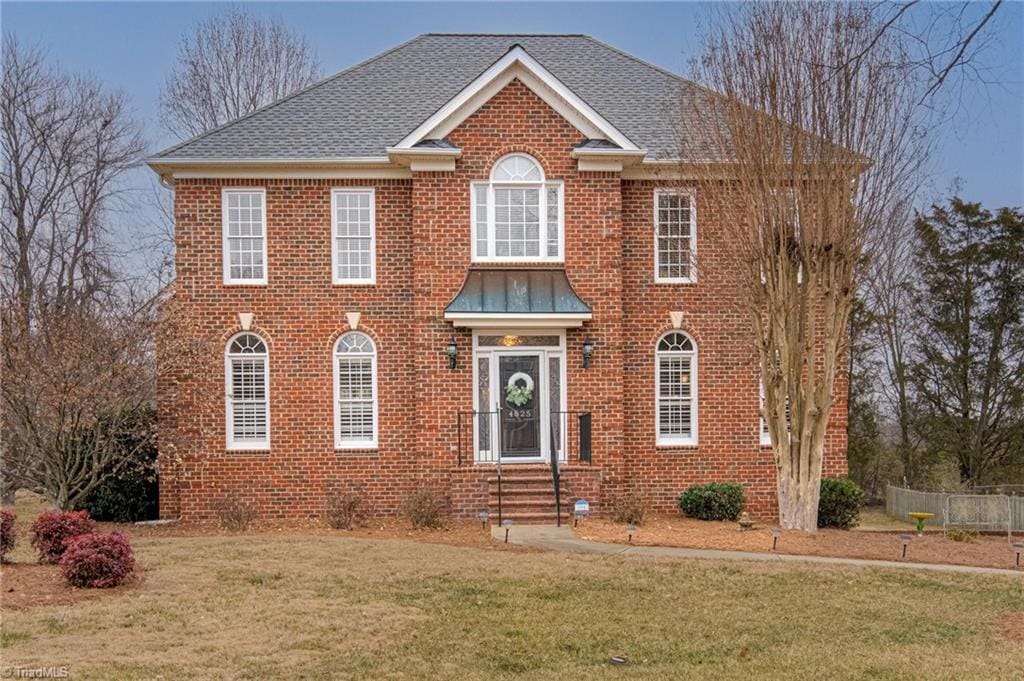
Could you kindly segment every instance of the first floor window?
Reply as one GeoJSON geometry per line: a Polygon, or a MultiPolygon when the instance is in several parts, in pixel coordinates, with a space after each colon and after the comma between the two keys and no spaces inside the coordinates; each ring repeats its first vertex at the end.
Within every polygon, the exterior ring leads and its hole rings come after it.
{"type": "Polygon", "coordinates": [[[227,445],[229,449],[269,449],[269,388],[268,355],[266,344],[259,336],[251,333],[243,333],[235,336],[229,341],[226,354],[227,412],[227,445]]]}
{"type": "Polygon", "coordinates": [[[674,283],[686,283],[694,280],[696,219],[692,194],[671,190],[655,190],[655,280],[659,282],[674,283]]]}
{"type": "Polygon", "coordinates": [[[335,417],[335,439],[337,448],[371,448],[377,446],[377,396],[376,373],[376,349],[371,338],[360,332],[349,332],[339,337],[334,350],[335,417]]]}
{"type": "Polygon", "coordinates": [[[223,241],[225,274],[224,281],[229,284],[266,284],[266,251],[264,191],[260,189],[224,189],[222,197],[223,241]]]}
{"type": "Polygon", "coordinates": [[[337,284],[360,284],[375,283],[375,195],[373,188],[351,189],[335,189],[332,193],[333,272],[333,281],[337,284]]]}
{"type": "Polygon", "coordinates": [[[692,339],[682,332],[670,332],[659,340],[656,350],[656,415],[657,445],[678,445],[695,444],[697,440],[696,422],[697,410],[696,365],[696,349],[692,339]]]}

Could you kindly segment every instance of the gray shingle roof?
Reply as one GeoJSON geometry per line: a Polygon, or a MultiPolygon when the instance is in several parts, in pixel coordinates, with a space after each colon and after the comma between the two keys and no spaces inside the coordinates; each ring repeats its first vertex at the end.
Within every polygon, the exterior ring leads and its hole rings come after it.
{"type": "Polygon", "coordinates": [[[153,160],[168,161],[191,159],[218,160],[266,159],[271,160],[379,157],[417,127],[514,46],[522,48],[652,158],[677,157],[676,134],[691,136],[700,128],[694,107],[679,101],[699,102],[707,93],[690,82],[584,35],[424,34],[246,116],[157,154],[153,160]],[[682,111],[683,116],[670,116],[670,111],[682,111]]]}

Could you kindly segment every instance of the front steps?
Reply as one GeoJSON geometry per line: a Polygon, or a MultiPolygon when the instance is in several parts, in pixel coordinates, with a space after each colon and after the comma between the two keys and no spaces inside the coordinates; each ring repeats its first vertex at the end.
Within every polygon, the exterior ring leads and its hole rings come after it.
{"type": "MultiPolygon", "coordinates": [[[[553,483],[550,471],[546,468],[541,472],[503,472],[501,480],[502,518],[512,520],[514,524],[556,524],[556,507],[553,483]]],[[[498,526],[498,479],[496,474],[487,478],[489,494],[489,510],[492,524],[498,526]]],[[[560,493],[562,509],[562,523],[568,522],[572,513],[568,490],[562,480],[560,493]]]]}

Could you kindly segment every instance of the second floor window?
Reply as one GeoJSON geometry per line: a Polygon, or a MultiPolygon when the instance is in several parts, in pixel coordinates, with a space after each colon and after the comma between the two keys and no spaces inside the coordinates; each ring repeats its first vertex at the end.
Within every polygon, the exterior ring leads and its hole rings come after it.
{"type": "Polygon", "coordinates": [[[375,282],[375,194],[373,188],[347,189],[336,189],[332,192],[333,280],[334,284],[371,284],[375,282]]]}
{"type": "Polygon", "coordinates": [[[655,191],[654,201],[655,245],[655,281],[665,283],[689,283],[695,281],[695,252],[696,219],[693,194],[672,190],[659,189],[655,191]]]}
{"type": "Polygon", "coordinates": [[[222,196],[224,271],[224,283],[229,284],[266,284],[266,266],[265,195],[263,189],[224,189],[222,196]]]}
{"type": "Polygon", "coordinates": [[[471,185],[471,210],[473,254],[473,261],[561,261],[563,257],[563,182],[545,181],[543,169],[533,158],[524,154],[511,154],[502,158],[494,165],[489,182],[476,182],[471,185]]]}

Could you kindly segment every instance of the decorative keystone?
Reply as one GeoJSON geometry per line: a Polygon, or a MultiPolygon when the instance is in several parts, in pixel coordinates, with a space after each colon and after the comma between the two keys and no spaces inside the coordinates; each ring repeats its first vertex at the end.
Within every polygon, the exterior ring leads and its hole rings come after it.
{"type": "Polygon", "coordinates": [[[248,331],[252,328],[252,324],[254,319],[254,313],[238,313],[238,317],[240,326],[243,331],[248,331]]]}
{"type": "Polygon", "coordinates": [[[682,324],[683,315],[683,311],[672,311],[669,313],[673,328],[680,329],[682,324]]]}
{"type": "Polygon", "coordinates": [[[357,330],[358,326],[361,314],[362,313],[356,312],[347,312],[346,315],[349,327],[353,330],[357,330]]]}

